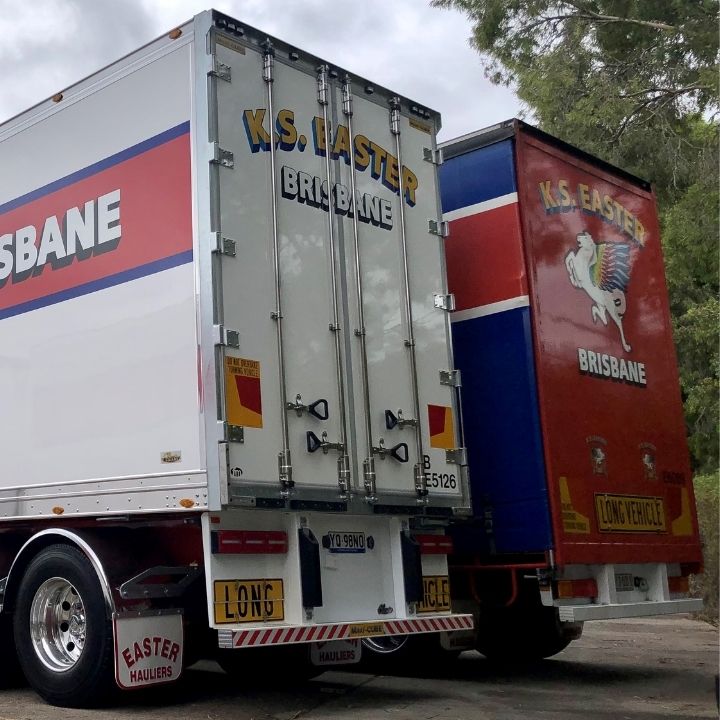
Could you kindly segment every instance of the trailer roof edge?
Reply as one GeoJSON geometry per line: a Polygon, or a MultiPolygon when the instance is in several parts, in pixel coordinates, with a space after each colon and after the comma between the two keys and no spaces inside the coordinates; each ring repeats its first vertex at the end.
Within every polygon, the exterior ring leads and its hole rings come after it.
{"type": "Polygon", "coordinates": [[[491,145],[506,139],[514,137],[521,132],[535,137],[546,143],[594,165],[648,191],[652,189],[650,182],[575,146],[543,131],[517,118],[513,118],[488,127],[444,142],[439,145],[446,159],[450,159],[474,150],[491,145]]]}

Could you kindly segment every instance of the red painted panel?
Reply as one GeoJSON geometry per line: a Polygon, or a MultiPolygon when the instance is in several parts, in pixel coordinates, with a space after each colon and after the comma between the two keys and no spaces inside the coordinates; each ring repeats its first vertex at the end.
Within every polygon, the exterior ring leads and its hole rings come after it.
{"type": "Polygon", "coordinates": [[[450,222],[450,234],[445,243],[449,290],[455,294],[457,311],[477,307],[527,294],[526,272],[523,256],[519,214],[517,202],[450,222]]]}
{"type": "Polygon", "coordinates": [[[517,141],[519,189],[529,278],[539,394],[557,559],[562,564],[592,562],[699,561],[701,557],[674,346],[672,338],[656,207],[653,194],[521,132],[517,141]]]}
{"type": "Polygon", "coordinates": [[[84,210],[86,203],[113,191],[120,190],[120,215],[121,237],[115,248],[80,260],[77,253],[67,263],[54,269],[48,261],[41,272],[17,281],[9,278],[0,289],[0,310],[13,307],[148,264],[192,249],[189,134],[186,133],[22,205],[0,215],[0,236],[10,235],[27,226],[34,226],[37,231],[36,247],[41,246],[41,237],[46,219],[56,216],[61,228],[67,211],[75,207],[84,210]]]}

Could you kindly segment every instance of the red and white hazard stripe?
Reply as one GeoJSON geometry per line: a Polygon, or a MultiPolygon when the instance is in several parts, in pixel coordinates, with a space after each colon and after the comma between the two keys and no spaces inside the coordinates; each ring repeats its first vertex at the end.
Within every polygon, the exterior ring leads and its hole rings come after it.
{"type": "Polygon", "coordinates": [[[473,615],[448,615],[398,620],[372,621],[360,623],[346,623],[299,626],[266,626],[244,630],[222,629],[218,631],[218,645],[223,648],[236,648],[326,641],[363,637],[413,634],[445,631],[449,632],[473,629],[473,615]]]}

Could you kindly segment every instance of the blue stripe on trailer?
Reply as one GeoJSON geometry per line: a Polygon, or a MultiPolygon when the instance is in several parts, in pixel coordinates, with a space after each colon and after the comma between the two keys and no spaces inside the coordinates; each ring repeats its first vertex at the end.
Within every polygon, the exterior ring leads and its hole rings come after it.
{"type": "Polygon", "coordinates": [[[517,191],[512,140],[508,139],[452,158],[439,167],[442,208],[444,213],[479,203],[517,191]]]}
{"type": "Polygon", "coordinates": [[[529,308],[523,307],[453,323],[453,338],[456,367],[461,370],[463,416],[473,502],[473,512],[479,527],[483,527],[486,511],[491,511],[494,529],[492,537],[480,532],[484,544],[478,547],[478,530],[461,530],[455,539],[457,551],[463,552],[463,536],[473,535],[474,552],[494,552],[503,553],[540,552],[553,547],[533,355],[533,347],[529,308]]]}

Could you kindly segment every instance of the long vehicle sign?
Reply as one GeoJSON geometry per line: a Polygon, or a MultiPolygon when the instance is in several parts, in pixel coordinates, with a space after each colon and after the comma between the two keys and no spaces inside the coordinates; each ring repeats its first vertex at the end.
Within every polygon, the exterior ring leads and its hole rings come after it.
{"type": "Polygon", "coordinates": [[[666,527],[665,515],[662,498],[626,495],[595,494],[595,504],[598,527],[601,532],[666,532],[666,527]]]}
{"type": "Polygon", "coordinates": [[[284,592],[282,579],[254,579],[252,580],[222,580],[214,582],[214,605],[215,623],[220,624],[255,622],[280,621],[284,620],[284,592]]]}

